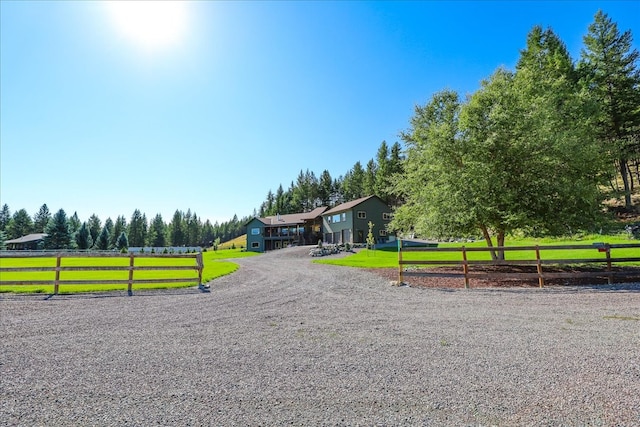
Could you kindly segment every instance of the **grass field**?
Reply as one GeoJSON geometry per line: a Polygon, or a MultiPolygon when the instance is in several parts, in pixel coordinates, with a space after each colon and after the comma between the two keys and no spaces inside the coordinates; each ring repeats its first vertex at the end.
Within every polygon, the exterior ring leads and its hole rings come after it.
{"type": "MultiPolygon", "coordinates": [[[[313,261],[319,263],[354,267],[365,268],[398,268],[398,259],[397,246],[373,250],[364,249],[352,255],[342,258],[336,259],[326,258],[313,261]]],[[[591,245],[595,243],[621,244],[630,243],[640,243],[638,240],[630,240],[625,236],[609,236],[591,235],[579,240],[541,239],[513,239],[506,242],[506,246],[566,245],[577,244],[591,245]]],[[[605,259],[605,253],[599,252],[595,249],[555,250],[547,250],[541,251],[541,258],[550,260],[557,259],[601,258],[605,259]]],[[[403,260],[463,260],[460,252],[403,252],[403,260]]],[[[506,258],[511,260],[526,259],[535,259],[535,251],[515,251],[506,253],[506,258]]],[[[612,249],[612,257],[639,257],[638,248],[612,249]]],[[[441,243],[437,246],[443,248],[450,247],[486,247],[486,242],[482,241],[467,243],[441,243]]],[[[490,252],[467,252],[468,260],[490,260],[490,252]]],[[[640,263],[627,263],[624,265],[640,265],[640,263]]]]}
{"type": "Polygon", "coordinates": [[[241,249],[246,248],[246,234],[244,234],[226,242],[220,244],[218,250],[227,250],[235,247],[237,249],[241,249]]]}
{"type": "MultiPolygon", "coordinates": [[[[257,255],[252,252],[245,252],[238,250],[208,251],[203,253],[203,282],[232,273],[237,269],[239,265],[226,260],[231,259],[257,255]]],[[[151,289],[185,287],[197,285],[197,270],[135,271],[134,279],[185,278],[185,282],[168,283],[134,284],[134,289],[151,289]]],[[[128,280],[128,271],[62,271],[61,280],[128,280]]],[[[75,258],[71,257],[62,259],[62,266],[118,266],[125,267],[129,265],[129,257],[115,258],[81,257],[75,258]]],[[[55,267],[56,261],[55,257],[49,258],[0,258],[0,267],[55,267]]],[[[195,266],[195,260],[191,258],[136,258],[135,266],[195,266]]],[[[69,285],[60,284],[59,293],[102,291],[127,289],[127,284],[109,284],[69,285]]],[[[54,281],[56,272],[3,272],[0,277],[1,281],[24,280],[54,281]]],[[[0,285],[0,292],[43,293],[53,293],[53,285],[0,285]]]]}

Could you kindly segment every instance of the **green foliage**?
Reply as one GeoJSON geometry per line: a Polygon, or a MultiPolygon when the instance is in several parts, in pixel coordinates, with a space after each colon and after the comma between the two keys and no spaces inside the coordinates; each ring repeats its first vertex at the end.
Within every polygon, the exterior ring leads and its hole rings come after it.
{"type": "Polygon", "coordinates": [[[78,249],[85,250],[90,249],[93,245],[93,240],[90,233],[88,226],[87,228],[87,223],[83,223],[78,231],[75,236],[75,238],[78,249]]]}
{"type": "Polygon", "coordinates": [[[631,208],[631,191],[633,178],[628,163],[630,159],[639,159],[640,153],[640,73],[638,66],[639,51],[633,48],[633,39],[630,31],[620,32],[616,24],[603,11],[598,11],[583,40],[584,46],[578,66],[583,87],[594,100],[598,109],[593,115],[596,122],[596,134],[602,150],[601,156],[608,158],[610,169],[617,167],[624,186],[625,206],[631,208]]]}
{"type": "Polygon", "coordinates": [[[118,238],[116,242],[116,246],[115,247],[122,252],[126,252],[128,250],[129,244],[128,238],[126,233],[123,231],[118,238]]]}
{"type": "Polygon", "coordinates": [[[102,226],[101,221],[97,215],[96,214],[92,214],[89,219],[87,223],[87,226],[89,230],[92,241],[95,242],[97,239],[102,229],[102,226]]]}
{"type": "Polygon", "coordinates": [[[6,231],[6,229],[11,218],[11,215],[9,207],[7,204],[3,204],[2,208],[0,211],[0,231],[6,231]]]}
{"type": "Polygon", "coordinates": [[[367,249],[375,249],[375,237],[373,233],[374,224],[371,220],[368,223],[368,234],[366,240],[367,245],[367,249]]]}
{"type": "Polygon", "coordinates": [[[51,214],[46,204],[43,204],[40,208],[38,212],[34,215],[33,228],[33,233],[44,233],[46,226],[51,218],[51,214]]]}
{"type": "Polygon", "coordinates": [[[589,118],[593,110],[592,103],[578,87],[575,71],[565,47],[552,31],[533,27],[515,73],[499,68],[465,103],[461,103],[456,93],[449,91],[438,92],[426,106],[416,108],[409,132],[402,135],[408,145],[405,173],[396,188],[407,203],[397,210],[391,227],[403,230],[413,229],[421,235],[434,237],[459,236],[482,233],[489,245],[494,237],[500,246],[506,234],[516,230],[523,230],[536,234],[562,234],[576,227],[589,227],[597,223],[601,199],[599,173],[602,167],[589,118]]]}
{"type": "Polygon", "coordinates": [[[72,236],[69,226],[69,222],[64,210],[60,209],[52,218],[47,225],[44,232],[48,234],[44,239],[44,245],[46,249],[64,249],[71,248],[72,236]]]}
{"type": "Polygon", "coordinates": [[[18,238],[33,232],[33,222],[31,218],[25,209],[21,209],[16,211],[10,219],[6,228],[6,232],[10,240],[18,238]]]}
{"type": "Polygon", "coordinates": [[[94,245],[94,248],[98,250],[108,250],[109,248],[109,242],[110,238],[109,234],[109,230],[107,227],[106,222],[105,225],[101,231],[94,245]]]}

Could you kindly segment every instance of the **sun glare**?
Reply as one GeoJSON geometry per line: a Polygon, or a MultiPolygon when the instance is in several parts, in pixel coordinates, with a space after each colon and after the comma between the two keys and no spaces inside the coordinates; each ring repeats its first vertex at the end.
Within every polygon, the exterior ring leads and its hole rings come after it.
{"type": "Polygon", "coordinates": [[[106,2],[109,13],[119,33],[130,42],[146,50],[157,50],[177,44],[184,38],[187,27],[187,15],[186,2],[180,1],[127,1],[121,0],[106,2]]]}

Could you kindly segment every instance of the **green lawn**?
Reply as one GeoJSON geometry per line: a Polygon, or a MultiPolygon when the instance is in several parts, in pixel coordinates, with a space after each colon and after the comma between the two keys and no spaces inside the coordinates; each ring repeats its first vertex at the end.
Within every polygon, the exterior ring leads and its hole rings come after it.
{"type": "MultiPolygon", "coordinates": [[[[364,268],[398,268],[398,259],[397,246],[374,250],[363,249],[352,255],[343,258],[335,259],[329,257],[313,261],[319,263],[364,268]]],[[[505,246],[533,246],[538,245],[542,246],[561,245],[591,245],[595,243],[623,244],[640,243],[638,240],[630,240],[625,236],[601,236],[595,235],[586,237],[580,240],[554,239],[513,239],[506,242],[505,246]]],[[[541,258],[549,260],[558,259],[600,258],[604,260],[606,255],[594,249],[554,250],[541,250],[541,258]]],[[[462,260],[462,254],[458,252],[403,252],[403,260],[462,260]]],[[[639,257],[639,248],[616,248],[611,251],[611,257],[639,257]]],[[[506,258],[511,260],[526,259],[535,259],[535,251],[514,251],[506,253],[506,258]]],[[[481,247],[486,247],[486,243],[482,241],[468,243],[439,243],[438,248],[457,247],[464,246],[468,248],[481,247]]],[[[490,252],[468,252],[466,257],[470,260],[490,260],[490,252]]],[[[640,261],[633,263],[627,263],[624,265],[640,265],[640,261]]]]}
{"type": "MultiPolygon", "coordinates": [[[[245,252],[237,250],[211,251],[203,253],[203,282],[207,282],[215,278],[229,274],[237,270],[238,264],[226,260],[230,259],[257,255],[252,252],[245,252]]],[[[197,270],[135,271],[134,279],[185,278],[185,282],[166,283],[134,284],[133,289],[151,289],[185,287],[197,285],[197,270]]],[[[128,280],[128,271],[62,271],[61,280],[128,280]]],[[[62,266],[120,266],[124,267],[129,265],[129,257],[102,258],[94,257],[62,258],[62,266]]],[[[0,267],[55,267],[56,259],[52,258],[0,258],[0,267]]],[[[89,292],[93,291],[122,290],[127,288],[127,284],[86,284],[80,285],[60,284],[59,293],[89,292]]],[[[195,266],[195,260],[191,258],[136,258],[135,266],[195,266]]],[[[2,272],[0,277],[1,281],[22,280],[54,281],[56,272],[2,272]]],[[[0,285],[0,292],[41,293],[53,293],[53,285],[0,285]]]]}

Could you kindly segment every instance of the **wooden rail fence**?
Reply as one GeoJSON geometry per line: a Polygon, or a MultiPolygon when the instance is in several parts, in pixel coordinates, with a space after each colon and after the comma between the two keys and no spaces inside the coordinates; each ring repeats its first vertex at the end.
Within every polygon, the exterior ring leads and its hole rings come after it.
{"type": "Polygon", "coordinates": [[[72,252],[22,252],[7,251],[0,253],[0,261],[11,258],[16,259],[55,258],[56,262],[55,267],[36,266],[22,267],[6,267],[4,262],[0,263],[0,285],[54,285],[54,294],[58,294],[60,285],[113,284],[127,284],[127,290],[131,296],[134,284],[167,283],[172,283],[197,281],[198,285],[202,285],[203,262],[202,253],[188,254],[149,254],[133,253],[125,254],[106,252],[88,252],[84,253],[72,252]],[[65,279],[60,276],[62,272],[128,271],[128,279],[65,279]],[[129,258],[129,266],[117,265],[99,265],[63,266],[63,259],[71,258],[109,258],[116,259],[129,258]],[[141,279],[133,277],[135,271],[179,271],[181,270],[194,270],[198,273],[193,277],[184,277],[141,279]],[[5,280],[3,275],[10,272],[55,272],[55,280],[5,280]],[[136,261],[145,258],[180,259],[190,258],[194,259],[194,265],[135,265],[136,261]]]}
{"type": "Polygon", "coordinates": [[[639,248],[638,255],[640,255],[640,244],[587,244],[565,245],[501,247],[480,247],[466,248],[466,246],[441,248],[435,247],[404,247],[402,240],[398,240],[399,284],[404,283],[404,276],[459,277],[464,278],[464,287],[469,288],[469,279],[503,279],[507,278],[521,280],[538,278],[539,287],[543,287],[546,279],[559,278],[606,277],[610,285],[613,277],[625,277],[638,276],[637,272],[632,274],[624,271],[612,271],[613,263],[640,262],[640,256],[626,257],[611,257],[612,250],[623,248],[639,248]],[[489,252],[491,251],[502,253],[513,251],[535,251],[535,259],[499,260],[470,260],[467,255],[471,252],[489,252]],[[604,253],[604,257],[560,259],[542,259],[541,252],[552,250],[576,250],[574,249],[591,250],[604,253]],[[408,260],[402,257],[404,252],[456,252],[461,253],[461,260],[408,260]],[[573,265],[576,264],[598,264],[602,266],[602,271],[559,272],[544,271],[543,266],[547,265],[573,265]],[[474,272],[469,270],[472,266],[511,266],[536,265],[536,273],[526,273],[510,271],[474,272]],[[406,271],[405,266],[461,266],[462,272],[441,272],[424,270],[406,271]]]}

